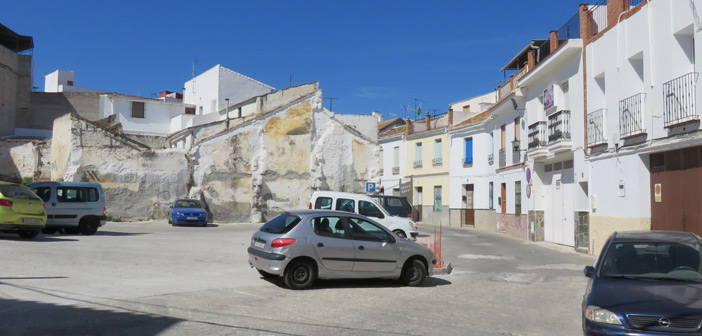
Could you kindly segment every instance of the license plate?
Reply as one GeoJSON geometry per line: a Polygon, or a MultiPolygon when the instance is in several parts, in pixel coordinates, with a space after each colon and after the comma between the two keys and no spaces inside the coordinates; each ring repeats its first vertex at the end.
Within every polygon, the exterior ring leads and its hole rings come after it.
{"type": "Polygon", "coordinates": [[[40,223],[40,220],[36,218],[23,218],[22,221],[23,223],[28,224],[36,224],[40,223]]]}
{"type": "Polygon", "coordinates": [[[265,247],[265,243],[260,242],[256,241],[254,241],[253,244],[254,246],[259,248],[263,248],[265,247]]]}
{"type": "Polygon", "coordinates": [[[187,220],[196,220],[199,218],[195,217],[187,217],[187,220]]]}

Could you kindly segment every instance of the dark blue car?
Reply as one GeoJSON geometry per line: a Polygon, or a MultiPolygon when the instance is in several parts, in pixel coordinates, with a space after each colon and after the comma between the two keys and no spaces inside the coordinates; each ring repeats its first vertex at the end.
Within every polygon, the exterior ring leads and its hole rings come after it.
{"type": "Polygon", "coordinates": [[[693,233],[665,231],[627,231],[613,233],[606,242],[595,267],[587,266],[584,274],[590,278],[582,304],[582,317],[584,335],[702,335],[702,268],[700,262],[702,258],[702,239],[693,233]]]}
{"type": "Polygon", "coordinates": [[[207,213],[199,200],[179,199],[170,208],[168,212],[168,222],[174,226],[182,224],[192,224],[207,227],[207,213]]]}

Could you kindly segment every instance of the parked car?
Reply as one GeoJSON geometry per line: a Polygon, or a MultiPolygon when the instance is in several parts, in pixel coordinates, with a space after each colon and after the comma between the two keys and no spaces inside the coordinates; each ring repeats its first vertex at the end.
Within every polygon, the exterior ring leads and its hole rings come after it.
{"type": "Polygon", "coordinates": [[[5,232],[17,232],[21,238],[32,239],[45,227],[47,216],[44,203],[33,191],[23,185],[7,182],[0,182],[0,231],[5,232]]]}
{"type": "Polygon", "coordinates": [[[27,185],[45,202],[47,213],[46,227],[41,231],[47,234],[51,234],[60,231],[64,233],[89,235],[93,234],[106,223],[106,211],[104,194],[100,184],[91,182],[38,182],[27,185]]]}
{"type": "Polygon", "coordinates": [[[595,267],[587,266],[584,271],[589,280],[582,304],[582,320],[584,335],[702,335],[702,268],[700,262],[702,258],[702,239],[693,233],[665,231],[626,231],[612,233],[604,245],[595,267]]]}
{"type": "Polygon", "coordinates": [[[264,278],[274,278],[282,275],[287,286],[292,289],[303,289],[311,286],[315,279],[360,278],[391,278],[400,279],[405,285],[416,286],[420,285],[428,275],[432,275],[436,259],[433,251],[426,247],[399,237],[380,224],[364,216],[349,212],[322,210],[311,210],[284,213],[267,222],[252,236],[251,245],[248,249],[250,267],[255,267],[264,278]]]}
{"type": "Polygon", "coordinates": [[[418,230],[415,222],[407,218],[396,217],[391,215],[372,198],[366,195],[342,192],[326,191],[316,191],[312,194],[309,206],[310,209],[320,209],[337,210],[351,212],[370,217],[374,220],[393,232],[401,238],[410,238],[415,241],[418,234],[418,230]]]}
{"type": "Polygon", "coordinates": [[[201,202],[199,200],[185,199],[180,199],[175,201],[168,211],[168,222],[174,226],[182,224],[192,224],[204,227],[207,227],[207,213],[201,202]]]}
{"type": "Polygon", "coordinates": [[[412,218],[412,206],[409,202],[405,196],[374,195],[370,196],[377,201],[386,211],[392,215],[400,217],[405,217],[412,218]]]}

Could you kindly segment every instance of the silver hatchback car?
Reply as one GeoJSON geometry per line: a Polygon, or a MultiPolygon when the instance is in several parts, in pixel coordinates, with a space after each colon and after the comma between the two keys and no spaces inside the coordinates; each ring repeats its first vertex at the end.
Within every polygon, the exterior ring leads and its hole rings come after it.
{"type": "Polygon", "coordinates": [[[310,210],[284,213],[267,222],[252,236],[251,245],[248,249],[249,263],[265,278],[274,278],[282,275],[287,286],[292,289],[307,289],[317,278],[326,279],[353,278],[395,278],[410,286],[419,286],[428,275],[432,275],[436,259],[434,252],[422,245],[400,238],[379,224],[364,216],[348,212],[324,210],[310,210]]]}

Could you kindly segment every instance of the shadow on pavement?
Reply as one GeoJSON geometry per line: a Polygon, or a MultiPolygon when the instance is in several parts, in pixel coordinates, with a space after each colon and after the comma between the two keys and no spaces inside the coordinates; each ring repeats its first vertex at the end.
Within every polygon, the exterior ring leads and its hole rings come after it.
{"type": "MultiPolygon", "coordinates": [[[[174,227],[186,227],[198,228],[202,227],[198,224],[176,224],[178,225],[174,225],[174,227]]],[[[213,228],[219,227],[219,225],[210,223],[208,223],[206,227],[213,228]]]]}
{"type": "Polygon", "coordinates": [[[110,334],[133,335],[156,335],[161,333],[184,320],[168,317],[128,312],[117,312],[103,309],[99,310],[87,308],[13,299],[0,298],[1,316],[3,321],[2,326],[3,334],[10,335],[101,335],[110,334]]]}
{"type": "Polygon", "coordinates": [[[8,234],[6,235],[0,235],[0,240],[17,241],[23,241],[29,243],[36,242],[34,243],[45,242],[64,242],[79,241],[76,239],[68,238],[59,236],[53,237],[40,234],[36,237],[32,239],[27,239],[21,238],[15,234],[8,234]]]}
{"type": "MultiPolygon", "coordinates": [[[[344,279],[336,280],[317,279],[308,290],[328,289],[339,288],[390,288],[407,287],[395,279],[344,279]]],[[[441,278],[431,277],[427,277],[425,281],[418,287],[423,288],[429,288],[447,285],[451,285],[451,282],[441,278]]],[[[271,283],[281,288],[287,289],[283,277],[268,279],[262,277],[260,278],[271,283]]]]}

